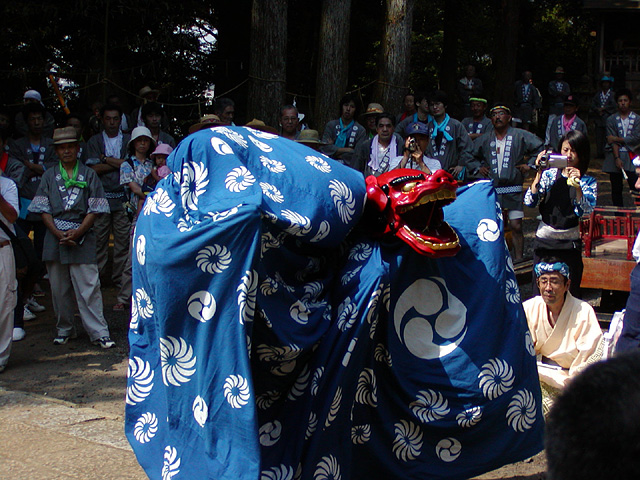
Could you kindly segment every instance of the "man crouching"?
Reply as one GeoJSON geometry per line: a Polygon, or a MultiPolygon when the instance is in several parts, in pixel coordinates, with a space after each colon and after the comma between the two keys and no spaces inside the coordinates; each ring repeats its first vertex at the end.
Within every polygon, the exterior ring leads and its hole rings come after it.
{"type": "Polygon", "coordinates": [[[105,349],[116,345],[110,338],[107,324],[103,314],[103,306],[96,257],[96,240],[92,227],[97,216],[110,211],[102,185],[94,171],[78,162],[77,157],[79,147],[73,126],[54,130],[54,147],[60,163],[44,172],[41,183],[28,211],[40,213],[47,230],[44,242],[43,257],[49,274],[53,304],[57,320],[57,335],[52,343],[59,345],[64,344],[75,335],[73,319],[75,310],[74,293],[83,325],[93,343],[105,349]]]}

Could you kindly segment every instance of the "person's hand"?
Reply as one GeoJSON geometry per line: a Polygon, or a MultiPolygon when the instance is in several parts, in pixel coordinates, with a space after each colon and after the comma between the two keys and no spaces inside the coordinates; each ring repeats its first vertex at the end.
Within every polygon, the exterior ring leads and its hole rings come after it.
{"type": "Polygon", "coordinates": [[[614,143],[617,137],[613,135],[607,135],[606,137],[607,143],[612,144],[610,143],[614,143]]]}
{"type": "Polygon", "coordinates": [[[455,177],[457,177],[463,169],[463,167],[458,165],[458,166],[453,167],[451,170],[451,174],[455,177]]]}
{"type": "Polygon", "coordinates": [[[489,171],[488,167],[484,166],[483,166],[479,168],[478,173],[483,177],[488,177],[489,175],[489,171]]]}
{"type": "Polygon", "coordinates": [[[62,232],[62,237],[60,240],[60,244],[70,246],[76,246],[77,244],[76,240],[80,237],[80,235],[77,229],[74,229],[62,232]]]}
{"type": "Polygon", "coordinates": [[[542,159],[547,153],[548,152],[544,150],[540,152],[536,158],[535,162],[535,166],[540,167],[542,159]]]}
{"type": "Polygon", "coordinates": [[[615,159],[615,163],[618,169],[623,170],[623,164],[620,158],[619,157],[615,159]]]}

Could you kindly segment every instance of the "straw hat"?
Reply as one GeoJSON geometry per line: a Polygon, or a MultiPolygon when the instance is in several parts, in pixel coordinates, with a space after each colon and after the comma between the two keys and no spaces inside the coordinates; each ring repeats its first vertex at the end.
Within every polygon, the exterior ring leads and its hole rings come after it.
{"type": "Polygon", "coordinates": [[[295,141],[299,143],[320,145],[324,145],[326,144],[320,141],[318,130],[306,129],[301,131],[298,137],[295,141]]]}
{"type": "Polygon", "coordinates": [[[201,117],[198,123],[192,125],[189,129],[189,134],[191,134],[202,129],[207,128],[213,127],[221,124],[221,119],[216,115],[212,114],[208,114],[201,117]]]}
{"type": "Polygon", "coordinates": [[[54,130],[53,137],[53,141],[54,145],[58,145],[62,144],[78,142],[77,133],[74,127],[65,127],[63,128],[59,128],[54,130]]]}

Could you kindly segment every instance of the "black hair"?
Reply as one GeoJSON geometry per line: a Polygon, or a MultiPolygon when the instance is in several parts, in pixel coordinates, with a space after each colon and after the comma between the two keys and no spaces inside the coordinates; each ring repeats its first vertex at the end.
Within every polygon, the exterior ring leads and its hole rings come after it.
{"type": "Polygon", "coordinates": [[[3,143],[7,141],[10,136],[10,130],[6,127],[0,127],[0,141],[3,143]]]}
{"type": "Polygon", "coordinates": [[[357,118],[359,113],[360,109],[358,105],[357,99],[355,95],[351,93],[347,93],[340,99],[338,111],[339,111],[338,116],[339,119],[342,115],[342,106],[349,103],[349,102],[353,102],[355,106],[355,109],[354,118],[357,118]]]}
{"type": "Polygon", "coordinates": [[[38,113],[43,115],[43,118],[47,110],[38,102],[33,102],[25,104],[22,108],[22,112],[25,123],[27,120],[29,115],[33,113],[38,113]]]}
{"type": "Polygon", "coordinates": [[[280,117],[283,115],[284,111],[290,109],[294,109],[298,115],[299,111],[296,106],[292,105],[285,105],[280,108],[280,117]]]}
{"type": "Polygon", "coordinates": [[[157,102],[148,102],[142,106],[141,113],[141,115],[143,119],[148,115],[155,113],[162,115],[163,113],[163,108],[161,104],[157,102]]]}
{"type": "Polygon", "coordinates": [[[436,90],[430,95],[429,99],[429,103],[434,103],[441,102],[446,108],[448,105],[448,96],[445,91],[440,90],[436,90]]]}
{"type": "Polygon", "coordinates": [[[590,365],[569,383],[555,401],[546,420],[545,439],[548,479],[553,480],[640,479],[640,423],[638,419],[638,406],[640,402],[640,352],[636,350],[590,365]]]}
{"type": "Polygon", "coordinates": [[[577,130],[571,130],[561,137],[557,146],[558,152],[561,152],[563,144],[566,140],[575,152],[578,158],[578,168],[583,176],[587,172],[590,161],[590,142],[587,136],[577,130]]]}
{"type": "Polygon", "coordinates": [[[235,104],[233,100],[227,97],[222,97],[215,100],[213,110],[216,115],[223,113],[226,108],[230,106],[234,108],[235,104]]]}
{"type": "Polygon", "coordinates": [[[633,96],[630,90],[626,88],[622,88],[620,89],[615,94],[615,100],[617,102],[620,96],[627,96],[631,102],[633,100],[633,96]]]}
{"type": "Polygon", "coordinates": [[[425,99],[429,102],[429,96],[426,91],[417,91],[414,95],[414,102],[416,106],[420,103],[425,99]]]}
{"type": "Polygon", "coordinates": [[[391,122],[394,127],[395,127],[395,117],[391,114],[387,112],[379,113],[376,117],[376,127],[377,127],[379,122],[381,119],[388,118],[391,122]]]}
{"type": "Polygon", "coordinates": [[[79,120],[83,126],[86,124],[86,121],[84,116],[80,114],[75,112],[72,112],[66,116],[65,121],[65,126],[66,124],[66,123],[69,119],[74,118],[79,120]]]}
{"type": "MultiPolygon", "coordinates": [[[[558,263],[567,263],[562,260],[554,256],[548,256],[540,259],[539,263],[553,264],[558,263]]],[[[570,279],[561,275],[564,279],[565,286],[568,281],[570,279]]],[[[543,272],[546,273],[550,273],[548,272],[543,272]]]]}
{"type": "Polygon", "coordinates": [[[110,111],[116,111],[118,112],[120,117],[121,117],[123,113],[122,109],[119,105],[111,103],[107,103],[100,108],[100,117],[104,117],[105,112],[110,111]]]}

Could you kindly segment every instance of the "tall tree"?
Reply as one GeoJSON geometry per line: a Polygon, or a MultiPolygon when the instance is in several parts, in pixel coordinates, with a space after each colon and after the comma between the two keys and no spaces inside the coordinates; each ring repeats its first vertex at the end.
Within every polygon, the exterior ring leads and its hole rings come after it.
{"type": "Polygon", "coordinates": [[[386,0],[386,20],[382,43],[382,48],[377,88],[374,96],[389,111],[394,111],[402,104],[403,96],[409,89],[411,37],[412,24],[413,20],[414,0],[386,0]]]}
{"type": "Polygon", "coordinates": [[[277,125],[278,111],[285,98],[287,26],[287,0],[273,0],[266,2],[259,0],[253,0],[251,36],[250,79],[247,119],[258,118],[270,125],[277,125]]]}
{"type": "Polygon", "coordinates": [[[439,79],[440,89],[444,90],[449,96],[449,108],[452,109],[453,105],[458,103],[456,97],[457,90],[456,87],[456,75],[458,68],[458,49],[459,37],[458,33],[460,29],[459,19],[461,6],[461,0],[447,0],[444,4],[443,41],[442,52],[440,62],[440,72],[439,79]]]}
{"type": "Polygon", "coordinates": [[[513,82],[516,77],[516,68],[518,45],[518,39],[520,0],[500,0],[499,19],[498,25],[500,26],[499,33],[496,37],[497,43],[495,50],[495,69],[496,75],[494,87],[494,100],[510,102],[513,96],[512,91],[513,82]]]}
{"type": "Polygon", "coordinates": [[[319,129],[323,128],[327,121],[335,117],[338,103],[346,89],[348,77],[348,54],[349,30],[351,7],[351,0],[324,0],[322,5],[318,63],[316,78],[316,92],[315,113],[316,123],[319,129]]]}

